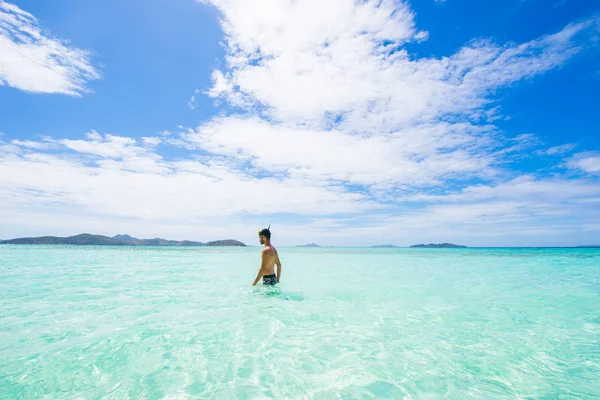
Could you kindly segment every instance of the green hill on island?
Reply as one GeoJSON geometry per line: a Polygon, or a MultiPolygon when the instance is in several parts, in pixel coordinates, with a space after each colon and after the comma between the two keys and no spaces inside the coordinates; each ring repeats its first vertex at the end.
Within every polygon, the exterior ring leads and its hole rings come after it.
{"type": "Polygon", "coordinates": [[[232,246],[245,247],[247,246],[243,243],[235,240],[228,239],[230,240],[225,240],[213,241],[205,243],[204,246],[214,246],[218,247],[225,246],[232,246]]]}
{"type": "Polygon", "coordinates": [[[26,238],[20,238],[2,241],[1,244],[32,244],[55,245],[96,245],[131,246],[236,246],[245,247],[244,243],[233,240],[226,240],[214,241],[205,243],[185,240],[181,241],[169,240],[160,238],[148,239],[141,239],[135,238],[129,235],[117,235],[113,237],[109,237],[100,235],[83,234],[67,237],[60,237],[50,236],[26,238]]]}
{"type": "Polygon", "coordinates": [[[59,245],[122,245],[123,243],[116,239],[99,235],[83,234],[67,237],[61,237],[49,236],[26,238],[20,238],[8,240],[4,240],[1,244],[45,244],[52,245],[50,244],[59,245]]]}
{"type": "Polygon", "coordinates": [[[445,243],[437,244],[429,243],[431,244],[421,244],[409,246],[412,248],[467,248],[467,246],[457,245],[449,243],[445,243]]]}

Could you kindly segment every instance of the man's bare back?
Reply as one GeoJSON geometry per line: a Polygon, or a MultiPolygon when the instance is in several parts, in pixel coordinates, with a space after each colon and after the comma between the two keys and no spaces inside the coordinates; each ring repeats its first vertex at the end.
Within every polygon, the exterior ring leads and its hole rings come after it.
{"type": "Polygon", "coordinates": [[[261,267],[255,280],[253,285],[257,284],[261,277],[263,278],[263,284],[268,285],[274,285],[280,281],[281,271],[281,263],[279,259],[277,251],[274,246],[270,242],[270,237],[271,235],[269,229],[264,229],[259,232],[259,237],[260,243],[266,245],[261,254],[261,267]],[[275,274],[275,265],[277,265],[277,274],[275,274]]]}
{"type": "Polygon", "coordinates": [[[262,252],[262,262],[264,275],[271,275],[275,273],[274,267],[278,259],[277,251],[274,246],[270,245],[264,248],[262,252]]]}

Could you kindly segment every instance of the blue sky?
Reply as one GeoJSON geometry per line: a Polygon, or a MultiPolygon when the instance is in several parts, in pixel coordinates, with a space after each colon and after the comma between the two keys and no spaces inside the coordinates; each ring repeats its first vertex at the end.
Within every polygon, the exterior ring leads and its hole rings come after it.
{"type": "Polygon", "coordinates": [[[325,4],[315,1],[242,0],[90,2],[64,0],[57,2],[22,1],[0,2],[0,159],[0,238],[51,234],[66,235],[84,232],[198,240],[234,238],[253,243],[256,229],[271,223],[279,244],[367,245],[449,241],[475,246],[600,244],[600,112],[600,3],[589,1],[544,1],[468,2],[459,0],[406,2],[333,0],[325,4]]]}

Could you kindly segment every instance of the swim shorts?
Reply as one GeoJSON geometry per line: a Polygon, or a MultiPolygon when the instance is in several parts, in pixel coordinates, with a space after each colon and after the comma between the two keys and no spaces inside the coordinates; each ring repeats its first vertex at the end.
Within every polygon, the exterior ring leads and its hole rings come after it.
{"type": "Polygon", "coordinates": [[[267,275],[263,276],[263,284],[266,285],[274,285],[277,283],[276,280],[276,274],[271,274],[273,275],[267,275]]]}

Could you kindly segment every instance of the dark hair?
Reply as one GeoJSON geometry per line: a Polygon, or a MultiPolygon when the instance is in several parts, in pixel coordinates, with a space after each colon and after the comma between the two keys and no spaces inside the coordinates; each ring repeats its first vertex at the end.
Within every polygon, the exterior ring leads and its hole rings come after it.
{"type": "Polygon", "coordinates": [[[266,228],[264,229],[262,229],[259,233],[259,235],[265,236],[266,238],[270,240],[271,234],[270,230],[266,228]]]}

